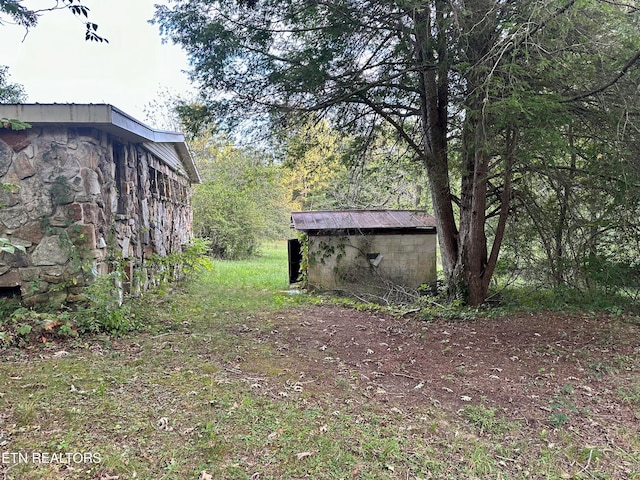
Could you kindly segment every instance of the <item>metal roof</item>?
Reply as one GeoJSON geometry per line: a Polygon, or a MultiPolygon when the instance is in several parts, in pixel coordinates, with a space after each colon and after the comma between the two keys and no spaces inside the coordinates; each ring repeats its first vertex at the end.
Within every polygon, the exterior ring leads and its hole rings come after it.
{"type": "Polygon", "coordinates": [[[146,149],[162,160],[167,165],[173,170],[184,176],[188,176],[185,170],[185,168],[176,149],[172,143],[160,143],[147,142],[143,143],[144,149],[146,149]]]}
{"type": "Polygon", "coordinates": [[[292,212],[291,217],[294,228],[299,231],[308,232],[346,230],[427,230],[435,232],[436,226],[436,218],[424,211],[397,210],[346,210],[344,211],[320,211],[292,212]]]}
{"type": "Polygon", "coordinates": [[[159,148],[152,152],[171,167],[176,169],[175,162],[179,160],[191,181],[197,183],[201,180],[187,146],[184,135],[180,133],[153,129],[110,104],[37,104],[0,104],[0,118],[14,118],[30,124],[35,127],[41,126],[66,125],[78,127],[89,126],[102,130],[128,141],[135,143],[144,143],[146,148],[151,143],[173,144],[173,148],[159,148]]]}

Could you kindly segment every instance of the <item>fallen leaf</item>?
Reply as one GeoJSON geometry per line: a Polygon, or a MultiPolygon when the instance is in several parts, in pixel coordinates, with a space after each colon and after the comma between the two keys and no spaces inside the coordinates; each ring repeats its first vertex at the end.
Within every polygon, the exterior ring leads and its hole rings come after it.
{"type": "Polygon", "coordinates": [[[172,431],[173,427],[169,424],[169,419],[166,417],[162,417],[158,419],[157,424],[156,424],[159,429],[165,431],[172,431]]]}
{"type": "Polygon", "coordinates": [[[61,325],[63,323],[59,321],[48,321],[44,326],[44,330],[50,331],[57,326],[61,325]]]}
{"type": "Polygon", "coordinates": [[[212,480],[212,475],[205,471],[201,471],[198,480],[212,480]]]}
{"type": "Polygon", "coordinates": [[[296,454],[296,457],[299,459],[303,459],[310,456],[317,454],[317,451],[308,451],[306,452],[301,452],[296,454]]]}

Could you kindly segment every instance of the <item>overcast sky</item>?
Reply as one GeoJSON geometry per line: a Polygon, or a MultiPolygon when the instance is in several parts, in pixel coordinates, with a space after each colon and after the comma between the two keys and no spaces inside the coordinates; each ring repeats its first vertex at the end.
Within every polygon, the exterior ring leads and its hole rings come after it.
{"type": "MultiPolygon", "coordinates": [[[[22,84],[28,95],[28,101],[34,103],[108,103],[145,122],[144,107],[156,98],[161,91],[169,89],[174,95],[194,91],[184,71],[188,69],[187,57],[180,48],[170,43],[162,44],[157,26],[148,24],[154,13],[153,5],[164,0],[85,0],[81,2],[90,8],[90,20],[99,25],[98,34],[109,39],[109,43],[86,42],[84,38],[85,26],[68,11],[58,11],[44,14],[35,28],[23,39],[25,32],[23,28],[12,25],[0,26],[0,39],[1,45],[0,64],[9,66],[9,82],[22,84]]],[[[42,5],[42,0],[24,2],[27,6],[42,5]]]]}

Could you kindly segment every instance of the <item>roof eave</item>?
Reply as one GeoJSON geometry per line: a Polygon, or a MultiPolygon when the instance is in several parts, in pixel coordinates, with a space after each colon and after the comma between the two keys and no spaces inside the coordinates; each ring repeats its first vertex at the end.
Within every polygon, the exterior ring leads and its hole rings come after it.
{"type": "Polygon", "coordinates": [[[175,144],[177,150],[180,156],[182,162],[192,183],[201,183],[202,181],[201,177],[186,143],[187,142],[183,142],[175,144]]]}
{"type": "Polygon", "coordinates": [[[174,144],[191,182],[200,183],[201,179],[182,133],[154,129],[117,108],[108,104],[0,104],[0,118],[16,118],[33,126],[66,125],[80,127],[95,127],[122,139],[136,143],[152,142],[159,143],[170,143],[174,144]]]}

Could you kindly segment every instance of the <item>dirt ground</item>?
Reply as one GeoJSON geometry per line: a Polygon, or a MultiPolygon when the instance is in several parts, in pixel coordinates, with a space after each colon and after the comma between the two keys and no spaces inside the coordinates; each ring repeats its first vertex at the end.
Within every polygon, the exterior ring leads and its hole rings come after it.
{"type": "MultiPolygon", "coordinates": [[[[206,339],[192,344],[180,342],[200,338],[188,321],[177,325],[177,329],[145,338],[157,344],[158,353],[170,348],[206,362],[219,362],[221,370],[212,370],[220,381],[230,377],[247,383],[249,390],[282,402],[295,399],[291,404],[320,405],[334,409],[349,403],[349,411],[384,412],[385,422],[399,414],[402,419],[429,417],[442,441],[488,437],[483,440],[512,446],[504,451],[517,452],[518,458],[497,457],[514,478],[546,478],[543,473],[527,475],[518,469],[537,464],[534,457],[544,450],[551,455],[567,455],[564,465],[578,473],[554,478],[636,478],[640,470],[637,454],[640,443],[640,325],[638,318],[585,313],[523,313],[495,318],[426,321],[411,315],[397,316],[326,304],[298,306],[258,314],[231,316],[217,326],[227,330],[228,349],[215,353],[206,339]],[[595,465],[607,475],[595,477],[595,465]]],[[[112,338],[107,345],[114,355],[121,354],[137,365],[144,350],[139,337],[112,338]]],[[[53,342],[45,347],[13,351],[17,361],[28,361],[28,357],[56,358],[64,344],[53,342]]],[[[97,340],[87,350],[101,357],[106,351],[97,340]]],[[[183,366],[166,365],[175,374],[183,366]]],[[[168,393],[164,400],[181,398],[168,393]]]]}
{"type": "Polygon", "coordinates": [[[586,445],[607,445],[614,447],[625,440],[617,436],[624,431],[624,437],[640,439],[640,326],[629,320],[598,315],[572,315],[553,313],[522,314],[505,318],[464,321],[425,321],[410,317],[395,317],[333,306],[318,306],[300,310],[274,321],[274,330],[268,335],[282,356],[296,359],[297,370],[301,371],[301,383],[320,392],[340,394],[340,377],[351,386],[351,395],[387,403],[389,407],[406,411],[429,404],[457,413],[468,405],[482,405],[509,419],[538,430],[560,427],[578,431],[586,445]]]}

